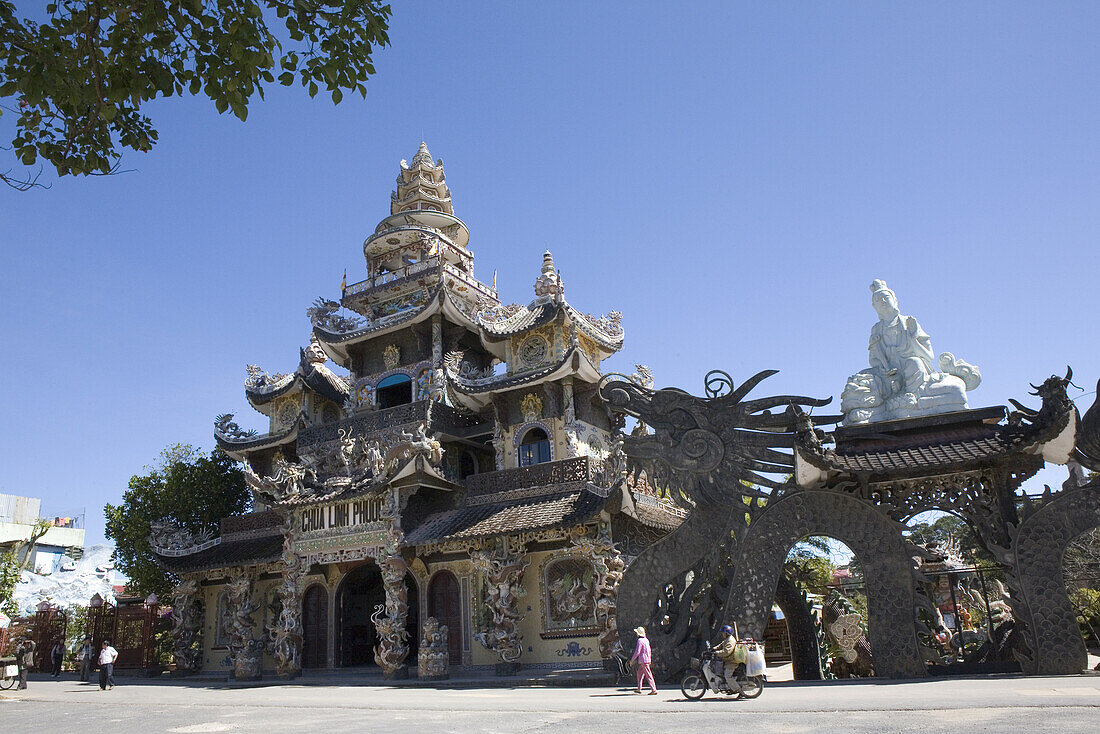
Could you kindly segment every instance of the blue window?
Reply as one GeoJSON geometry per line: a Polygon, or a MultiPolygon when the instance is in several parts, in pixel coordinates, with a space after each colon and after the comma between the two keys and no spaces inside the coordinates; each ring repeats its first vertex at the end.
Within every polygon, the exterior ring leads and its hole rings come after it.
{"type": "Polygon", "coordinates": [[[519,467],[528,466],[551,461],[551,450],[549,438],[544,430],[536,427],[531,429],[524,435],[519,448],[519,467]]]}

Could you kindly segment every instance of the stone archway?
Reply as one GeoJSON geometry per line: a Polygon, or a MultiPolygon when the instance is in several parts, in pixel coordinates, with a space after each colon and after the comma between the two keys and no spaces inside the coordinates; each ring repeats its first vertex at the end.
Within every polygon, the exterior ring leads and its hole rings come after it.
{"type": "Polygon", "coordinates": [[[738,621],[742,634],[761,639],[783,566],[790,549],[803,538],[813,535],[827,536],[843,541],[863,563],[869,612],[868,635],[878,676],[889,678],[912,678],[928,675],[919,651],[914,621],[915,598],[911,567],[899,526],[869,505],[847,495],[829,491],[795,491],[771,502],[755,516],[738,551],[724,614],[727,621],[738,621]]]}
{"type": "Polygon", "coordinates": [[[1094,483],[1072,491],[1057,495],[1025,519],[1018,528],[1013,546],[1017,584],[1023,596],[1023,609],[1013,609],[1016,616],[1024,622],[1032,657],[1021,661],[1026,673],[1051,675],[1079,673],[1087,667],[1087,650],[1076,621],[1076,613],[1067,593],[1063,577],[1063,556],[1069,544],[1080,535],[1100,525],[1100,483],[1094,483]]]}

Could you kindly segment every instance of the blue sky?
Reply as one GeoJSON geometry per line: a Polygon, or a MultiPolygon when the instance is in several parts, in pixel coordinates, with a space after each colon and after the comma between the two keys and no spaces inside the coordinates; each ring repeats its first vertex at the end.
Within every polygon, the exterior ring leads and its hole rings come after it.
{"type": "Polygon", "coordinates": [[[119,501],[129,479],[174,441],[211,448],[213,416],[232,410],[245,426],[264,426],[242,397],[246,362],[277,372],[293,369],[310,330],[304,310],[317,295],[336,296],[344,267],[351,283],[365,274],[360,243],[384,215],[400,158],[410,158],[422,138],[445,164],[457,214],[470,225],[478,275],[487,282],[497,269],[502,299],[528,302],[544,249],[552,249],[574,306],[596,313],[622,309],[628,345],[608,368],[650,364],[658,383],[700,391],[703,373],[721,367],[741,381],[762,368],[782,370],[757,390],[837,397],[846,377],[864,367],[871,324],[869,281],[883,277],[932,336],[933,347],[978,364],[986,378],[970,402],[981,407],[1026,397],[1027,385],[1073,364],[1077,383],[1092,391],[1100,370],[1094,323],[1098,236],[1100,5],[1093,3],[409,3],[395,3],[390,47],[379,53],[366,100],[348,95],[340,106],[276,85],[241,123],[198,98],[161,100],[149,107],[163,139],[150,153],[126,156],[124,176],[55,180],[51,189],[22,194],[0,188],[3,368],[8,381],[0,491],[42,497],[44,512],[67,514],[87,506],[90,543],[102,539],[102,504],[119,501]]]}

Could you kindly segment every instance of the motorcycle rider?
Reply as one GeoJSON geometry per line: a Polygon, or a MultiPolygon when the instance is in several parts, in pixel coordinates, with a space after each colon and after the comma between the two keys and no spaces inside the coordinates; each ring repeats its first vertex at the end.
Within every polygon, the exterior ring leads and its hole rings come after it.
{"type": "Polygon", "coordinates": [[[722,663],[722,671],[715,671],[722,675],[730,691],[735,691],[740,687],[736,682],[736,670],[737,664],[744,661],[738,659],[738,641],[734,635],[732,627],[724,624],[720,629],[723,639],[714,649],[715,655],[722,663]]]}

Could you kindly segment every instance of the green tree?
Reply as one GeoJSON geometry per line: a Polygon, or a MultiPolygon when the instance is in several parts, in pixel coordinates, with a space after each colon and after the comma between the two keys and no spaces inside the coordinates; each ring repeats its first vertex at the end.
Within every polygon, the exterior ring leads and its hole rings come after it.
{"type": "Polygon", "coordinates": [[[175,445],[164,450],[157,465],[146,469],[148,474],[132,476],[121,505],[105,505],[106,536],[115,541],[114,557],[118,569],[129,577],[128,589],[141,596],[153,593],[166,599],[175,580],[155,561],[149,544],[149,537],[153,523],[169,520],[194,533],[209,529],[217,531],[218,521],[223,517],[248,511],[251,506],[251,497],[242,473],[231,458],[219,449],[206,456],[189,445],[175,445]]]}
{"type": "MultiPolygon", "coordinates": [[[[116,171],[123,149],[147,152],[159,138],[151,120],[142,111],[142,105],[159,96],[206,95],[220,112],[230,111],[243,121],[254,96],[264,97],[264,84],[302,85],[312,97],[323,89],[339,104],[345,91],[367,94],[364,83],[375,70],[370,57],[375,48],[388,45],[389,5],[373,0],[57,0],[46,5],[41,23],[17,13],[12,0],[0,0],[0,99],[14,102],[3,107],[18,116],[11,150],[20,163],[30,167],[43,158],[60,174],[106,174],[116,171]]],[[[23,190],[35,185],[36,176],[12,176],[9,168],[0,179],[23,190]]]]}
{"type": "Polygon", "coordinates": [[[965,561],[978,565],[987,566],[996,566],[993,556],[984,550],[976,534],[970,525],[956,515],[945,513],[929,522],[921,522],[910,525],[906,532],[906,536],[911,542],[923,545],[933,542],[943,543],[953,538],[958,542],[960,554],[965,561]]]}

